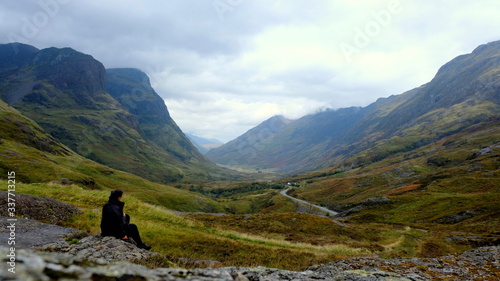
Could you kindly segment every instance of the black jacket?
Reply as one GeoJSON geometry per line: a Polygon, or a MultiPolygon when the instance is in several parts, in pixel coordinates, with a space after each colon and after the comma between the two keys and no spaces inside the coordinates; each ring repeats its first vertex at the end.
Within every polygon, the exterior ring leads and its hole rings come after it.
{"type": "Polygon", "coordinates": [[[126,235],[124,218],[123,213],[124,203],[117,200],[110,199],[103,207],[101,225],[102,236],[113,236],[117,238],[122,238],[126,235]]]}

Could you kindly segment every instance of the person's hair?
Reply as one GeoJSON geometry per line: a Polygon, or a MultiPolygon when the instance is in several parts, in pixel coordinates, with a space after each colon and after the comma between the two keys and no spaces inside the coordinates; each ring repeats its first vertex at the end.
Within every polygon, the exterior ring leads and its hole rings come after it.
{"type": "Polygon", "coordinates": [[[120,196],[121,198],[123,194],[123,191],[119,189],[118,189],[111,191],[111,195],[110,193],[109,199],[117,200],[120,196]]]}

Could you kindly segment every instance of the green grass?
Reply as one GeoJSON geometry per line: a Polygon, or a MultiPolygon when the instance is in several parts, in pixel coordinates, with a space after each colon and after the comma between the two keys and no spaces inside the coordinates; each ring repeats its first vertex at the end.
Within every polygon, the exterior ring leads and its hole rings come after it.
{"type": "Polygon", "coordinates": [[[220,212],[225,208],[215,201],[205,196],[176,188],[168,185],[149,181],[135,175],[110,168],[85,158],[75,153],[65,146],[58,142],[33,121],[22,115],[14,108],[0,101],[0,165],[0,178],[6,178],[9,171],[16,171],[16,181],[27,183],[40,183],[47,184],[52,182],[64,184],[75,184],[85,189],[108,190],[120,188],[130,194],[134,194],[143,201],[181,211],[195,211],[220,212]]]}
{"type": "Polygon", "coordinates": [[[369,198],[377,196],[386,196],[391,200],[391,204],[369,207],[349,217],[348,222],[365,225],[375,224],[409,226],[416,229],[427,229],[430,237],[401,240],[404,249],[396,250],[388,256],[404,255],[409,256],[433,256],[463,250],[492,242],[491,237],[497,237],[500,224],[497,218],[500,199],[500,148],[495,148],[487,154],[477,157],[471,156],[484,147],[498,144],[500,130],[495,122],[471,126],[469,131],[447,137],[438,141],[410,151],[395,153],[379,161],[341,173],[323,176],[319,172],[311,173],[311,177],[298,176],[286,180],[299,182],[301,187],[294,191],[296,197],[318,204],[343,208],[348,208],[345,204],[357,204],[369,198]],[[479,237],[477,242],[466,245],[446,242],[446,236],[461,234],[479,237]],[[460,214],[467,211],[473,211],[475,216],[456,223],[438,223],[439,219],[460,214]]]}
{"type": "MultiPolygon", "coordinates": [[[[298,270],[303,269],[313,264],[322,263],[339,258],[371,253],[369,249],[340,243],[330,243],[316,244],[307,242],[291,241],[259,234],[214,227],[190,218],[173,214],[163,207],[149,204],[142,201],[133,195],[126,194],[124,198],[125,210],[132,218],[132,222],[137,224],[145,241],[153,245],[154,251],[167,255],[174,263],[177,258],[185,258],[220,261],[224,266],[264,266],[298,270]]],[[[99,226],[100,220],[100,208],[107,200],[109,191],[83,189],[77,185],[62,186],[54,184],[26,184],[18,183],[16,189],[16,193],[24,193],[39,196],[48,196],[74,205],[83,210],[82,214],[76,216],[64,225],[94,234],[100,232],[99,226]]],[[[0,181],[0,185],[6,185],[6,181],[0,181]]]]}
{"type": "MultiPolygon", "coordinates": [[[[381,235],[378,240],[374,237],[364,238],[360,242],[352,237],[333,235],[334,239],[348,245],[369,250],[384,248],[380,255],[387,257],[435,256],[464,250],[493,242],[500,228],[498,214],[500,178],[500,149],[496,148],[486,155],[471,157],[483,147],[498,144],[500,130],[495,122],[485,122],[473,125],[464,132],[448,136],[419,147],[411,146],[421,138],[394,138],[385,142],[390,146],[378,148],[388,151],[387,156],[379,161],[364,165],[354,169],[343,171],[334,167],[328,169],[282,179],[276,183],[297,182],[300,187],[295,190],[294,196],[320,205],[341,208],[349,204],[356,204],[376,196],[385,196],[392,200],[390,204],[370,207],[350,216],[346,222],[351,226],[356,226],[355,232],[375,230],[381,235]],[[476,215],[457,223],[438,223],[440,219],[460,214],[472,210],[476,215]],[[447,241],[447,237],[452,235],[478,236],[478,241],[457,243],[447,241]]],[[[239,216],[220,217],[198,216],[193,217],[210,226],[222,229],[259,235],[274,239],[322,245],[332,233],[324,231],[316,237],[314,229],[289,228],[280,218],[285,212],[295,212],[296,205],[269,190],[263,190],[254,193],[241,193],[224,199],[224,204],[232,206],[236,213],[261,213],[244,219],[239,216]],[[255,219],[265,214],[270,214],[268,218],[255,219]]],[[[431,119],[440,126],[445,126],[454,120],[453,116],[460,114],[463,104],[451,109],[453,114],[447,113],[448,120],[431,119]]],[[[478,109],[479,116],[486,105],[482,104],[478,109]]],[[[371,152],[365,151],[363,158],[371,152]]]]}
{"type": "Polygon", "coordinates": [[[381,238],[376,231],[365,229],[361,233],[358,229],[342,226],[335,223],[329,218],[297,213],[267,213],[263,214],[224,216],[221,217],[209,215],[191,215],[190,217],[202,222],[207,225],[213,227],[267,237],[267,238],[298,243],[305,243],[314,245],[346,244],[355,241],[379,241],[381,238]]]}
{"type": "MultiPolygon", "coordinates": [[[[499,149],[478,157],[471,156],[483,147],[497,143],[500,130],[496,124],[476,125],[464,133],[447,137],[417,148],[412,145],[418,138],[394,138],[378,144],[384,157],[379,161],[363,165],[348,171],[335,168],[300,175],[272,183],[185,182],[178,188],[149,181],[134,175],[116,170],[81,157],[55,141],[33,122],[17,113],[14,109],[0,103],[2,109],[2,138],[0,142],[0,174],[5,178],[8,171],[16,171],[17,192],[55,198],[81,208],[83,212],[65,224],[91,234],[99,232],[100,208],[106,201],[111,189],[120,188],[126,191],[126,212],[132,216],[132,222],[138,224],[145,241],[153,245],[155,251],[165,254],[168,260],[154,260],[146,262],[151,266],[163,264],[176,264],[179,258],[221,261],[223,266],[263,266],[299,270],[311,265],[354,256],[374,254],[390,257],[434,256],[467,249],[479,244],[447,243],[445,238],[453,234],[480,236],[479,245],[489,235],[497,235],[500,224],[497,207],[499,203],[499,149]],[[328,218],[294,213],[296,205],[273,189],[275,185],[282,185],[288,181],[299,183],[294,196],[325,206],[355,204],[375,196],[388,196],[391,204],[371,207],[353,215],[340,226],[328,218]],[[440,224],[435,221],[445,216],[455,215],[466,211],[475,211],[474,217],[455,224],[440,224]],[[171,213],[168,209],[189,212],[229,212],[237,214],[253,213],[253,215],[230,215],[218,217],[203,215],[181,216],[171,213]],[[188,190],[201,186],[212,198],[188,190]]],[[[374,159],[370,150],[353,157],[374,159]]]]}
{"type": "Polygon", "coordinates": [[[134,175],[109,168],[86,159],[76,154],[66,155],[54,155],[8,140],[3,139],[0,145],[0,172],[5,178],[8,171],[16,171],[16,180],[26,183],[42,183],[46,184],[52,182],[74,184],[86,189],[109,190],[119,188],[147,202],[180,211],[203,211],[216,212],[224,209],[220,204],[205,196],[159,183],[154,183],[134,175]]]}

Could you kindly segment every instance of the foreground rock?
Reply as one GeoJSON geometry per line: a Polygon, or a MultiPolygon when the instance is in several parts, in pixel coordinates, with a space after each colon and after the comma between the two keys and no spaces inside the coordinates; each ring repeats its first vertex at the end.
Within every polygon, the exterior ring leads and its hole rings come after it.
{"type": "MultiPolygon", "coordinates": [[[[229,267],[215,269],[209,268],[199,268],[190,270],[175,268],[165,268],[151,269],[130,262],[154,259],[167,259],[163,255],[138,248],[134,245],[112,237],[89,236],[69,245],[64,238],[65,233],[75,236],[76,230],[69,229],[25,219],[19,219],[16,223],[16,241],[14,255],[15,264],[9,264],[13,250],[0,247],[0,280],[175,280],[248,280],[252,281],[261,280],[294,280],[298,281],[325,280],[368,280],[373,281],[394,280],[500,280],[500,246],[495,246],[478,248],[459,255],[451,255],[438,258],[383,259],[374,257],[366,258],[353,258],[310,267],[305,271],[299,272],[260,267],[249,268],[229,267]],[[35,251],[35,248],[44,251],[35,251]],[[44,241],[46,245],[40,246],[44,241]]],[[[191,267],[221,266],[215,261],[184,260],[175,262],[191,267]]],[[[0,238],[4,241],[8,241],[9,231],[5,226],[0,232],[0,238]]],[[[1,218],[5,225],[8,218],[1,218]]]]}
{"type": "MultiPolygon", "coordinates": [[[[64,242],[64,238],[68,235],[79,232],[75,229],[66,228],[55,225],[43,223],[29,219],[17,219],[15,230],[16,237],[15,244],[16,248],[23,248],[23,249],[39,247],[51,243],[64,242]]],[[[10,225],[9,218],[0,216],[0,241],[6,241],[3,245],[7,246],[7,242],[11,234],[11,230],[7,227],[10,225]]]]}
{"type": "MultiPolygon", "coordinates": [[[[165,268],[149,269],[143,266],[126,262],[118,262],[105,264],[88,262],[69,254],[41,252],[32,252],[20,250],[16,253],[16,260],[15,271],[9,264],[6,257],[0,265],[0,280],[20,280],[24,281],[39,280],[166,280],[218,280],[222,281],[273,280],[302,280],[307,281],[314,280],[425,280],[423,279],[409,279],[396,274],[379,271],[371,272],[359,270],[326,272],[314,271],[296,272],[258,267],[254,268],[224,268],[214,269],[210,268],[189,270],[173,268],[165,268]]],[[[0,255],[5,258],[8,254],[7,248],[0,248],[0,255]]]]}
{"type": "MultiPolygon", "coordinates": [[[[72,205],[65,203],[49,197],[41,197],[24,194],[16,193],[15,197],[16,215],[24,218],[47,222],[51,224],[56,224],[60,222],[66,221],[74,215],[82,212],[72,205]]],[[[1,206],[7,206],[8,199],[7,192],[3,191],[0,191],[0,202],[1,206]]],[[[9,216],[7,208],[0,208],[0,216],[9,216]]]]}
{"type": "Polygon", "coordinates": [[[402,275],[412,280],[461,280],[465,281],[474,280],[500,280],[500,246],[489,246],[467,251],[462,254],[449,255],[436,258],[400,258],[392,259],[370,258],[353,258],[330,263],[323,266],[314,266],[309,269],[321,272],[329,272],[333,270],[368,270],[366,271],[380,270],[392,272],[402,275]]]}
{"type": "Polygon", "coordinates": [[[500,280],[500,263],[499,247],[486,247],[468,251],[460,255],[452,255],[439,258],[428,259],[422,258],[399,259],[361,258],[349,259],[311,267],[307,271],[299,272],[260,267],[248,268],[228,267],[215,269],[211,268],[189,270],[174,268],[161,268],[153,269],[123,261],[119,262],[107,262],[104,252],[109,251],[112,256],[123,250],[128,250],[148,256],[139,249],[130,248],[121,244],[125,242],[112,238],[97,239],[97,237],[90,237],[86,240],[82,239],[81,246],[69,246],[67,253],[57,253],[17,250],[14,271],[9,263],[9,249],[0,247],[0,255],[3,259],[0,265],[0,280],[7,280],[156,280],[212,280],[231,281],[236,280],[243,281],[292,280],[301,281],[324,280],[366,280],[374,281],[391,280],[395,281],[446,280],[500,280]],[[103,247],[103,244],[108,245],[108,249],[80,249],[83,244],[97,243],[96,247],[103,247]],[[85,253],[89,254],[89,258],[83,257],[85,253]]]}
{"type": "Polygon", "coordinates": [[[160,254],[142,249],[131,243],[120,240],[113,237],[102,237],[100,234],[86,237],[71,245],[64,241],[46,245],[40,248],[38,250],[70,254],[77,259],[103,264],[116,261],[122,261],[143,260],[160,254]]]}

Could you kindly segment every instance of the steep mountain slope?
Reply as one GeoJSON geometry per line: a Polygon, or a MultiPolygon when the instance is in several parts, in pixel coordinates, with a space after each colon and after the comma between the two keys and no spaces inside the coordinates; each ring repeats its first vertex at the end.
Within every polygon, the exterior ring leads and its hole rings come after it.
{"type": "MultiPolygon", "coordinates": [[[[23,192],[23,188],[18,185],[22,182],[43,189],[41,185],[49,185],[58,190],[60,194],[64,194],[73,198],[78,198],[78,193],[65,193],[65,189],[85,189],[89,191],[94,190],[110,190],[118,187],[149,203],[166,207],[170,209],[184,211],[206,211],[211,212],[224,210],[219,204],[210,199],[203,196],[169,186],[148,181],[137,176],[110,168],[87,159],[77,154],[48,134],[37,123],[23,115],[14,108],[0,100],[0,178],[5,179],[8,172],[15,171],[15,178],[18,189],[16,192],[23,192]]],[[[101,203],[93,202],[97,204],[91,208],[96,208],[101,203]]]]}
{"type": "MultiPolygon", "coordinates": [[[[500,114],[500,40],[477,47],[471,54],[459,56],[442,67],[432,81],[420,87],[399,95],[380,99],[367,107],[330,110],[307,116],[294,121],[278,132],[267,142],[242,143],[236,144],[231,142],[210,152],[206,155],[214,162],[226,165],[230,164],[255,169],[267,168],[288,174],[314,170],[339,165],[349,168],[381,160],[397,152],[409,151],[462,131],[470,126],[493,119],[500,114]],[[235,156],[235,147],[247,147],[247,157],[235,156]],[[232,143],[232,149],[227,147],[232,143]]],[[[246,139],[245,134],[236,140],[246,139]]]]}
{"type": "Polygon", "coordinates": [[[207,178],[207,173],[217,174],[222,172],[219,168],[204,157],[189,140],[170,116],[164,101],[154,90],[151,86],[147,75],[139,70],[135,69],[108,69],[107,90],[126,110],[137,118],[141,136],[151,144],[155,150],[160,152],[162,161],[166,164],[173,163],[177,163],[175,167],[183,170],[189,175],[196,177],[207,178]]]}
{"type": "Polygon", "coordinates": [[[117,75],[112,75],[110,87],[117,98],[107,92],[107,74],[102,64],[88,55],[83,54],[69,48],[51,48],[40,50],[30,46],[19,44],[0,45],[0,93],[2,99],[36,122],[56,139],[83,156],[111,167],[133,173],[151,180],[166,182],[178,181],[185,177],[209,177],[208,172],[221,173],[219,169],[202,157],[192,146],[184,135],[171,119],[164,104],[151,88],[144,74],[134,72],[129,78],[138,78],[128,81],[117,75]],[[126,92],[137,87],[146,91],[126,92]],[[135,94],[146,99],[141,101],[136,99],[135,94]],[[138,102],[135,106],[131,101],[138,102]],[[142,105],[148,109],[142,110],[142,105]],[[120,87],[119,82],[125,83],[120,87]]]}
{"type": "Polygon", "coordinates": [[[434,254],[445,251],[450,247],[457,247],[487,245],[497,245],[500,238],[498,231],[500,224],[498,209],[500,202],[500,118],[496,117],[469,127],[461,132],[445,137],[438,141],[407,151],[392,154],[381,160],[346,171],[335,167],[298,176],[286,180],[296,182],[297,187],[293,192],[293,196],[321,205],[340,212],[340,216],[348,221],[366,224],[373,223],[394,224],[426,229],[433,232],[433,238],[421,245],[421,251],[434,254]]]}

